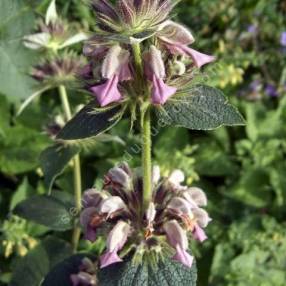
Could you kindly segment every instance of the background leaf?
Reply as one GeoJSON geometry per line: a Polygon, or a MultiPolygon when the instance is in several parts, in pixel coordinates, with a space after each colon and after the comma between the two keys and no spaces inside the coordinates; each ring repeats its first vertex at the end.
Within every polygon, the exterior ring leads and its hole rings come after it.
{"type": "Polygon", "coordinates": [[[45,196],[35,196],[23,201],[16,206],[13,212],[17,215],[28,220],[30,220],[48,227],[51,229],[59,231],[64,231],[72,228],[72,218],[69,212],[69,207],[59,200],[53,197],[43,195],[45,196]]]}
{"type": "Polygon", "coordinates": [[[17,125],[18,126],[7,128],[4,132],[3,138],[0,137],[0,169],[3,173],[10,174],[19,174],[25,172],[30,171],[36,168],[39,164],[38,159],[41,151],[47,146],[48,140],[47,136],[42,134],[32,129],[23,126],[17,125]]]}
{"type": "MultiPolygon", "coordinates": [[[[71,277],[70,279],[71,274],[77,274],[79,271],[79,267],[82,263],[82,260],[86,257],[90,257],[88,258],[92,259],[91,255],[82,254],[78,254],[68,258],[54,267],[48,274],[43,282],[42,286],[71,286],[71,277]]],[[[94,261],[94,256],[93,259],[94,261]]]]}
{"type": "Polygon", "coordinates": [[[79,146],[72,145],[56,144],[49,147],[42,152],[40,156],[40,162],[45,178],[45,184],[49,191],[50,190],[55,179],[62,173],[66,166],[70,161],[80,150],[79,146]]]}
{"type": "Polygon", "coordinates": [[[0,4],[0,80],[1,92],[6,95],[8,99],[14,101],[27,97],[33,93],[33,88],[34,82],[27,73],[34,58],[33,53],[25,48],[22,44],[22,38],[24,35],[29,34],[34,26],[34,17],[32,11],[28,7],[24,5],[24,1],[20,0],[1,0],[0,4]]]}
{"type": "Polygon", "coordinates": [[[34,249],[28,253],[28,255],[23,258],[19,260],[14,269],[10,286],[38,286],[52,267],[67,257],[71,255],[72,251],[71,246],[66,242],[62,240],[55,238],[51,237],[47,237],[43,242],[34,249]]]}

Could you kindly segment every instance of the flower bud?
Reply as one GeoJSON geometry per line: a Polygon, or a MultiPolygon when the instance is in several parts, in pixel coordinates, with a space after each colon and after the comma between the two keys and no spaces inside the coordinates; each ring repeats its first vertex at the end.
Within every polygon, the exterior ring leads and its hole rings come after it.
{"type": "Polygon", "coordinates": [[[173,197],[170,202],[167,206],[167,209],[171,211],[173,213],[179,216],[186,216],[190,218],[193,218],[193,214],[192,214],[190,205],[187,200],[184,199],[179,197],[173,197]]]}
{"type": "Polygon", "coordinates": [[[100,212],[107,215],[107,219],[108,218],[118,212],[121,212],[128,209],[126,205],[120,197],[116,196],[110,196],[112,197],[108,198],[102,202],[100,209],[100,212]]]}
{"type": "Polygon", "coordinates": [[[160,179],[160,167],[156,165],[154,167],[153,165],[152,175],[152,179],[153,185],[157,185],[160,179]]]}
{"type": "Polygon", "coordinates": [[[103,62],[102,67],[102,74],[103,78],[110,79],[118,70],[120,66],[120,60],[119,58],[121,54],[122,49],[121,48],[119,45],[115,45],[109,50],[103,62]]]}
{"type": "Polygon", "coordinates": [[[146,211],[146,218],[148,222],[148,224],[152,223],[154,220],[156,215],[156,211],[155,206],[153,202],[152,201],[149,205],[148,209],[146,211]]]}
{"type": "Polygon", "coordinates": [[[95,189],[89,189],[84,192],[82,200],[82,204],[84,208],[95,207],[95,208],[99,207],[99,206],[103,200],[107,199],[108,197],[107,193],[103,191],[98,191],[95,189]]]}
{"type": "Polygon", "coordinates": [[[207,198],[204,192],[199,188],[195,187],[192,187],[185,190],[182,192],[182,196],[194,207],[202,206],[206,206],[207,204],[207,198]]]}
{"type": "Polygon", "coordinates": [[[128,173],[128,169],[127,169],[123,166],[118,166],[120,167],[115,167],[109,170],[109,171],[106,178],[107,179],[107,183],[111,183],[113,185],[117,185],[121,187],[125,190],[130,190],[130,189],[132,185],[132,179],[130,175],[130,173],[128,173]]]}
{"type": "Polygon", "coordinates": [[[199,226],[203,228],[207,227],[208,223],[212,220],[211,219],[206,211],[200,208],[196,208],[192,210],[192,211],[197,222],[199,226]]]}
{"type": "Polygon", "coordinates": [[[185,176],[183,172],[180,170],[176,170],[172,172],[168,179],[168,181],[176,186],[180,186],[181,183],[185,180],[185,176]]]}
{"type": "Polygon", "coordinates": [[[173,21],[169,20],[166,20],[160,27],[160,31],[157,35],[164,41],[171,44],[175,44],[178,43],[184,45],[189,45],[193,43],[195,41],[193,36],[189,30],[185,27],[173,21]]]}

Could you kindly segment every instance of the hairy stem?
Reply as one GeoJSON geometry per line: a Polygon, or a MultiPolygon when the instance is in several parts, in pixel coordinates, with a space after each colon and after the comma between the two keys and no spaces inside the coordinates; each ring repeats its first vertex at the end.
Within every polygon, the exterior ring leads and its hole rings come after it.
{"type": "Polygon", "coordinates": [[[148,110],[144,112],[143,110],[142,115],[142,148],[143,148],[142,153],[142,158],[143,178],[143,208],[145,211],[148,207],[152,199],[152,168],[151,147],[151,120],[150,111],[148,108],[148,110]]]}
{"type": "MultiPolygon", "coordinates": [[[[143,180],[143,204],[142,209],[143,211],[147,209],[152,199],[152,169],[151,146],[151,117],[149,108],[145,109],[144,106],[141,106],[141,126],[142,148],[142,158],[143,180]]],[[[143,74],[143,69],[142,56],[141,51],[140,44],[133,44],[133,50],[135,65],[137,80],[139,81],[138,85],[140,89],[141,87],[140,93],[144,96],[143,74]]],[[[149,95],[147,99],[148,100],[147,105],[148,107],[149,101],[149,95]]]]}
{"type": "MultiPolygon", "coordinates": [[[[75,206],[78,212],[81,210],[81,195],[82,189],[81,176],[81,172],[80,157],[81,156],[77,155],[73,158],[73,163],[74,185],[74,192],[75,206]]],[[[62,104],[66,119],[68,121],[72,118],[72,114],[70,106],[68,99],[67,92],[65,86],[61,85],[59,87],[59,92],[62,103],[62,104]]],[[[72,243],[73,251],[76,252],[78,245],[80,237],[81,230],[78,226],[78,222],[76,220],[75,222],[72,239],[72,243]]]]}

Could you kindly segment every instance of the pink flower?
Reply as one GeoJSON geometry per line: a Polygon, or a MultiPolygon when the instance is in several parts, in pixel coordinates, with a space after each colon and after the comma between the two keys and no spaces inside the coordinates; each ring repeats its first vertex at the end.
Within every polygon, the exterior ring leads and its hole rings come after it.
{"type": "Polygon", "coordinates": [[[199,52],[186,46],[181,46],[181,48],[182,52],[190,56],[192,59],[196,67],[200,68],[201,67],[204,65],[212,62],[215,61],[216,58],[213,56],[212,56],[205,54],[199,52]]]}
{"type": "Polygon", "coordinates": [[[117,102],[121,100],[122,96],[118,88],[118,83],[123,81],[130,80],[132,77],[131,72],[129,66],[129,51],[122,49],[118,44],[110,48],[103,62],[101,72],[103,78],[108,80],[106,82],[100,85],[91,87],[91,91],[96,95],[98,101],[101,106],[105,106],[113,102],[117,102]]]}
{"type": "Polygon", "coordinates": [[[204,227],[205,229],[211,220],[207,212],[204,210],[200,208],[191,209],[194,216],[195,222],[192,232],[193,237],[197,240],[201,242],[205,241],[207,238],[207,237],[203,229],[204,227]]]}
{"type": "Polygon", "coordinates": [[[186,233],[175,219],[171,221],[169,221],[164,224],[164,232],[165,230],[167,236],[168,242],[176,251],[175,256],[174,254],[173,259],[191,268],[192,266],[193,260],[193,256],[192,256],[187,252],[188,246],[188,241],[186,233]]]}
{"type": "Polygon", "coordinates": [[[170,53],[175,54],[186,55],[191,57],[196,67],[200,68],[201,67],[206,64],[214,61],[215,57],[204,54],[197,51],[188,47],[188,46],[194,42],[194,39],[191,33],[183,26],[179,24],[172,21],[166,21],[161,25],[161,29],[158,35],[159,38],[163,43],[169,51],[170,53]]]}
{"type": "Polygon", "coordinates": [[[192,234],[195,239],[201,242],[205,241],[208,238],[204,231],[200,226],[196,224],[194,227],[192,234]]]}
{"type": "Polygon", "coordinates": [[[198,207],[197,202],[202,203],[206,202],[204,197],[202,201],[199,201],[199,195],[202,199],[203,194],[204,194],[201,190],[197,188],[192,188],[198,191],[196,195],[193,189],[192,193],[194,198],[197,199],[196,201],[192,199],[191,201],[180,197],[173,197],[167,206],[167,209],[169,213],[181,218],[187,227],[187,229],[192,231],[193,237],[201,242],[207,239],[207,237],[203,229],[206,227],[211,220],[208,215],[206,211],[198,207]]]}
{"type": "Polygon", "coordinates": [[[175,87],[171,87],[164,83],[164,80],[166,76],[164,63],[162,57],[161,52],[153,45],[152,45],[149,52],[146,53],[144,57],[145,67],[145,74],[150,81],[152,81],[152,88],[151,95],[153,104],[164,104],[171,96],[175,94],[177,90],[175,87]]]}
{"type": "Polygon", "coordinates": [[[130,228],[129,224],[123,221],[118,221],[114,228],[112,230],[109,234],[107,240],[107,252],[100,257],[100,262],[101,268],[103,268],[114,263],[121,262],[122,260],[118,255],[118,251],[122,249],[127,240],[127,238],[130,232],[130,228]]]}

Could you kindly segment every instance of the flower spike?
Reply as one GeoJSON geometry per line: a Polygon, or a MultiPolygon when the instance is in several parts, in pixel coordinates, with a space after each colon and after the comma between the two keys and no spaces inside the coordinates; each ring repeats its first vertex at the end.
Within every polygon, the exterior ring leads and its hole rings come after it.
{"type": "Polygon", "coordinates": [[[206,240],[207,236],[204,230],[211,220],[206,211],[199,206],[205,206],[207,202],[206,196],[202,190],[194,187],[190,188],[182,185],[185,177],[181,170],[176,170],[167,178],[160,178],[158,166],[153,168],[154,174],[152,184],[154,192],[152,199],[143,213],[141,208],[142,202],[142,175],[138,172],[139,170],[134,171],[130,169],[126,162],[111,169],[105,176],[106,180],[102,190],[98,191],[94,189],[87,190],[84,194],[84,202],[80,220],[84,230],[86,239],[94,242],[97,237],[97,233],[103,233],[107,239],[106,252],[100,257],[100,265],[102,268],[114,263],[121,262],[124,257],[122,253],[129,253],[130,247],[141,256],[143,251],[149,252],[154,250],[157,256],[158,249],[171,248],[175,249],[175,254],[172,258],[188,267],[192,267],[193,257],[188,252],[188,237],[192,238],[201,242],[206,240]],[[127,241],[129,243],[124,247],[127,241]]]}

